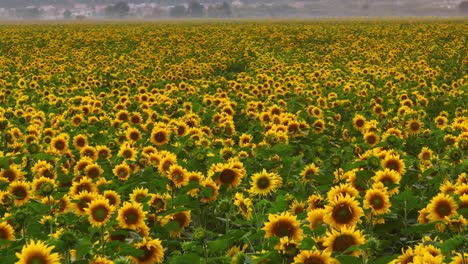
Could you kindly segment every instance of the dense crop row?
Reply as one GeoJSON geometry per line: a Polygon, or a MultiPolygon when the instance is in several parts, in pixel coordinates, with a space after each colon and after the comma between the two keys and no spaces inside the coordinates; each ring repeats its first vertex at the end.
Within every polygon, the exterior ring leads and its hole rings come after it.
{"type": "Polygon", "coordinates": [[[467,263],[468,179],[467,171],[468,133],[467,95],[468,81],[467,20],[355,21],[223,22],[6,25],[0,26],[0,256],[3,263],[335,263],[467,263]]]}

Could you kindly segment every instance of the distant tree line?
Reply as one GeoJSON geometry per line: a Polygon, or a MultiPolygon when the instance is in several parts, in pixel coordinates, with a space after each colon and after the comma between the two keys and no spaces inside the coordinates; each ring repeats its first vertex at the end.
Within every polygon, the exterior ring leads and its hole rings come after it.
{"type": "Polygon", "coordinates": [[[177,5],[169,9],[169,16],[174,18],[193,17],[229,17],[232,13],[231,6],[226,2],[219,3],[215,4],[210,4],[206,10],[203,5],[196,1],[191,1],[186,8],[185,5],[177,5]]]}

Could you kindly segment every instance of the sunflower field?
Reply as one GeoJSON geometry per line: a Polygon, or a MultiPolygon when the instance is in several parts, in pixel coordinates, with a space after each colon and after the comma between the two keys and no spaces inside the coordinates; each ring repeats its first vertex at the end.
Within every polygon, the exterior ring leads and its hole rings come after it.
{"type": "Polygon", "coordinates": [[[468,263],[468,96],[468,24],[466,19],[368,19],[340,20],[318,20],[259,21],[81,22],[28,24],[0,24],[0,263],[41,264],[64,263],[358,263],[468,263]]]}

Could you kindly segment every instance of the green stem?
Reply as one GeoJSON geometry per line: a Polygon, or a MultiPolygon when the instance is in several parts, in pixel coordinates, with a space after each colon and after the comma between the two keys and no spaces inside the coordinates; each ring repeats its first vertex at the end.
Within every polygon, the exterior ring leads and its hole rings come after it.
{"type": "Polygon", "coordinates": [[[102,225],[100,229],[100,239],[101,251],[103,255],[104,253],[105,248],[104,233],[104,225],[102,225]]]}

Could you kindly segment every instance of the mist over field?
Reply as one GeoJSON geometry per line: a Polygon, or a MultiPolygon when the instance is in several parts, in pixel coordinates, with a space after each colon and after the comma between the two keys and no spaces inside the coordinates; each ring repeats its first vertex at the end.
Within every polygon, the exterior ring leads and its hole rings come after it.
{"type": "Polygon", "coordinates": [[[435,0],[431,1],[419,0],[299,0],[292,1],[280,0],[180,0],[18,0],[0,0],[0,19],[30,19],[51,20],[74,19],[155,19],[178,18],[246,18],[263,17],[286,18],[309,17],[384,17],[441,16],[468,16],[468,1],[458,0],[435,0]]]}

